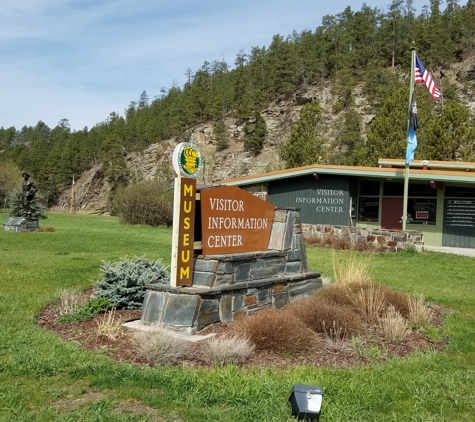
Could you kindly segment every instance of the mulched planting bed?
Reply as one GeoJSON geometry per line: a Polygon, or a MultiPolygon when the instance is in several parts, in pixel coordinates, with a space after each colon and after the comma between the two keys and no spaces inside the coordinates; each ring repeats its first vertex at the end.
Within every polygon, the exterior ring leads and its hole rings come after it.
{"type": "MultiPolygon", "coordinates": [[[[316,367],[331,367],[346,368],[371,364],[380,363],[386,360],[400,358],[417,351],[435,350],[439,351],[443,349],[445,341],[435,342],[429,339],[419,332],[413,332],[403,341],[392,343],[385,341],[378,328],[373,327],[358,339],[360,348],[351,348],[349,342],[345,344],[336,344],[319,335],[309,350],[296,354],[274,353],[266,351],[255,351],[242,367],[264,367],[285,368],[298,365],[312,365],[316,367]],[[354,349],[361,349],[358,354],[354,349]]],[[[122,329],[119,336],[114,339],[98,333],[98,324],[104,320],[104,314],[100,314],[81,322],[59,323],[58,303],[52,303],[45,307],[36,318],[38,326],[55,333],[65,341],[74,342],[86,349],[107,354],[110,358],[118,362],[126,362],[136,365],[146,365],[146,361],[138,353],[139,349],[135,340],[133,331],[129,329],[122,329]]],[[[182,366],[193,367],[201,367],[209,365],[204,361],[201,349],[202,342],[190,343],[190,349],[185,360],[180,361],[182,366]]],[[[203,330],[198,334],[203,335],[212,333],[217,336],[233,335],[233,323],[214,325],[203,330]]],[[[141,311],[137,310],[115,310],[115,319],[124,322],[140,319],[141,311]]],[[[434,325],[438,326],[442,324],[442,308],[436,308],[434,314],[434,325]]],[[[84,300],[91,296],[92,290],[82,292],[84,300]]]]}

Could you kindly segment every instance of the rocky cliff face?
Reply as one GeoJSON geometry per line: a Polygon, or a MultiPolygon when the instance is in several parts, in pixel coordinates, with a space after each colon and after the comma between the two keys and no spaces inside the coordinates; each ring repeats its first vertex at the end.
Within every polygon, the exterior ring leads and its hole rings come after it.
{"type": "MultiPolygon", "coordinates": [[[[202,169],[197,178],[198,183],[213,185],[224,179],[270,171],[283,168],[284,164],[280,161],[279,152],[281,145],[288,139],[292,125],[297,121],[301,107],[306,103],[318,99],[322,107],[324,124],[329,129],[324,135],[331,142],[336,130],[333,123],[335,116],[331,113],[334,100],[328,81],[318,85],[310,86],[292,95],[282,96],[261,113],[267,124],[267,135],[262,152],[257,156],[244,150],[244,139],[243,125],[238,125],[235,120],[230,118],[225,121],[230,137],[228,148],[216,152],[216,144],[211,122],[194,127],[191,131],[189,141],[197,145],[202,155],[202,169]]],[[[139,181],[174,174],[172,163],[172,155],[175,147],[181,140],[173,137],[158,144],[151,145],[145,150],[138,153],[131,153],[126,156],[126,162],[133,179],[139,181]]],[[[81,175],[74,187],[76,212],[103,213],[108,212],[107,199],[110,186],[104,178],[101,165],[97,165],[81,175]]],[[[456,85],[460,96],[472,113],[475,113],[475,100],[473,93],[475,86],[475,57],[454,65],[435,76],[446,78],[456,85]]],[[[356,107],[362,116],[365,126],[375,116],[368,113],[370,108],[362,92],[361,85],[355,88],[356,107]]],[[[71,207],[72,187],[63,192],[58,206],[54,207],[53,211],[69,211],[71,207]]]]}

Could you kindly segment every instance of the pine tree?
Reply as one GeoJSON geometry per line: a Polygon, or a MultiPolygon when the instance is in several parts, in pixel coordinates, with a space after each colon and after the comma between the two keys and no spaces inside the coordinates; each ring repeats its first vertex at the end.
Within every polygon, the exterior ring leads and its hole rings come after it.
{"type": "Polygon", "coordinates": [[[456,102],[452,101],[444,107],[440,116],[436,118],[432,118],[427,127],[421,134],[420,146],[418,148],[417,155],[423,159],[433,160],[452,161],[460,160],[465,161],[469,161],[474,159],[475,128],[475,122],[467,108],[456,102]]]}
{"type": "Polygon", "coordinates": [[[299,119],[296,124],[292,127],[290,137],[282,147],[280,155],[281,159],[285,162],[286,168],[297,167],[321,162],[324,154],[324,140],[319,136],[321,125],[321,120],[322,114],[319,101],[317,100],[304,105],[301,110],[299,119]]]}
{"type": "Polygon", "coordinates": [[[224,149],[227,148],[229,140],[230,135],[228,130],[223,120],[219,120],[213,124],[213,131],[214,137],[216,141],[216,151],[219,151],[224,149]]]}
{"type": "Polygon", "coordinates": [[[120,188],[126,186],[128,177],[129,175],[125,160],[124,150],[121,144],[119,137],[111,135],[106,139],[102,145],[103,161],[103,166],[104,176],[109,183],[111,187],[109,195],[109,201],[112,203],[116,191],[120,188]]]}
{"type": "Polygon", "coordinates": [[[256,155],[262,150],[264,143],[267,130],[266,122],[260,114],[260,113],[256,111],[251,119],[247,121],[244,127],[244,146],[246,150],[251,152],[256,155]]]}
{"type": "Polygon", "coordinates": [[[332,143],[331,148],[332,153],[329,159],[329,163],[341,165],[357,165],[360,158],[358,155],[359,149],[363,142],[361,134],[362,126],[362,119],[358,112],[350,109],[341,115],[335,122],[335,127],[339,129],[337,135],[332,143]]]}

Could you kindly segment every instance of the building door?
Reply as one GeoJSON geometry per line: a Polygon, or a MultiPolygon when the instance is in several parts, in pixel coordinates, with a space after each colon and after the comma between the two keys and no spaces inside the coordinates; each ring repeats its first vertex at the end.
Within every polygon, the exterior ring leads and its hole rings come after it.
{"type": "Polygon", "coordinates": [[[382,197],[382,204],[381,229],[402,230],[402,222],[401,217],[403,206],[403,198],[391,197],[382,197]]]}

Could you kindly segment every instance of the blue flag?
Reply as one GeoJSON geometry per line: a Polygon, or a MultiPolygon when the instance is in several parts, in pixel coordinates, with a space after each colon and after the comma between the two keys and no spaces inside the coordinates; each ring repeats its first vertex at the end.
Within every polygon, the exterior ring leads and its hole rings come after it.
{"type": "Polygon", "coordinates": [[[413,90],[409,119],[409,125],[410,125],[408,138],[407,142],[406,157],[406,164],[410,164],[414,159],[414,152],[417,147],[417,143],[416,130],[419,128],[416,99],[415,97],[415,93],[413,90]]]}

